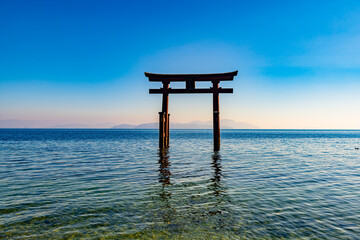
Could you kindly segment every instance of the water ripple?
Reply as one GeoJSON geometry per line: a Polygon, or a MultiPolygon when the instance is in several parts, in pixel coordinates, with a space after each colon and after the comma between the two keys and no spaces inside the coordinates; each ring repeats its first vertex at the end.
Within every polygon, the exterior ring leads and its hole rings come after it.
{"type": "Polygon", "coordinates": [[[156,130],[0,130],[0,238],[50,239],[77,238],[97,239],[102,238],[117,239],[121,238],[138,239],[158,238],[163,239],[205,239],[209,238],[222,239],[359,239],[360,233],[360,151],[355,151],[354,146],[359,146],[360,131],[245,130],[222,130],[222,150],[218,153],[212,152],[212,132],[208,130],[175,130],[171,132],[171,147],[166,151],[158,151],[156,130]]]}

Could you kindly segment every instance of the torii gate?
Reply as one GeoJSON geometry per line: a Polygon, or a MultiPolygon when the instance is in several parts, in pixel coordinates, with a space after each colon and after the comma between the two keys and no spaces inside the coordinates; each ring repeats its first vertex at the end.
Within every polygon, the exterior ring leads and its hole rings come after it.
{"type": "Polygon", "coordinates": [[[159,112],[159,147],[162,149],[169,147],[169,118],[170,114],[168,112],[168,94],[184,94],[207,93],[213,93],[213,128],[214,146],[214,150],[217,151],[220,149],[220,130],[219,107],[219,93],[233,93],[233,88],[223,88],[219,87],[219,81],[232,81],[235,75],[237,75],[238,71],[233,71],[235,72],[207,74],[158,74],[145,72],[145,76],[148,77],[150,82],[163,82],[163,88],[157,89],[149,89],[149,94],[163,94],[162,108],[162,112],[159,112]],[[195,89],[195,81],[211,81],[214,87],[207,89],[205,88],[195,89]],[[175,89],[169,88],[170,82],[186,82],[186,89],[175,89]]]}

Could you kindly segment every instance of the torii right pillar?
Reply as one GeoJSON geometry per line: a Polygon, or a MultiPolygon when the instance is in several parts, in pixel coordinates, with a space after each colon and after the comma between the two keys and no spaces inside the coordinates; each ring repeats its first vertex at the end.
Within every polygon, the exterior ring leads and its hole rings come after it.
{"type": "Polygon", "coordinates": [[[212,81],[213,87],[213,125],[214,151],[219,151],[220,149],[220,126],[219,107],[219,81],[214,80],[212,81]]]}

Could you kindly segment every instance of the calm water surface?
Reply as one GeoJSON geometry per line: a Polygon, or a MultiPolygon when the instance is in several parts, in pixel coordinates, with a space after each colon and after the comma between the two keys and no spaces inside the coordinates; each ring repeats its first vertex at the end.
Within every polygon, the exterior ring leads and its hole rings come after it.
{"type": "Polygon", "coordinates": [[[360,131],[348,131],[222,130],[222,150],[216,154],[212,150],[212,130],[171,130],[170,149],[160,153],[158,149],[158,134],[156,130],[4,130],[0,132],[0,239],[150,239],[303,239],[360,239],[360,150],[355,150],[360,144],[360,131]]]}

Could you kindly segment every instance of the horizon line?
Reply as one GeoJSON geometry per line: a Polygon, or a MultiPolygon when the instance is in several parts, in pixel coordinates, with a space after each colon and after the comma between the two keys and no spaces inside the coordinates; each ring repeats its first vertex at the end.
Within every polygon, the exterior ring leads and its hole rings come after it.
{"type": "MultiPolygon", "coordinates": [[[[50,128],[52,127],[46,128],[48,127],[40,128],[7,128],[1,127],[0,130],[159,130],[159,128],[106,128],[50,128]]],[[[220,128],[223,130],[326,130],[330,131],[332,130],[337,131],[341,131],[341,130],[345,131],[349,130],[350,131],[360,131],[360,127],[359,129],[341,128],[220,128]]],[[[212,130],[212,128],[172,128],[174,129],[169,128],[172,130],[212,130]]]]}

